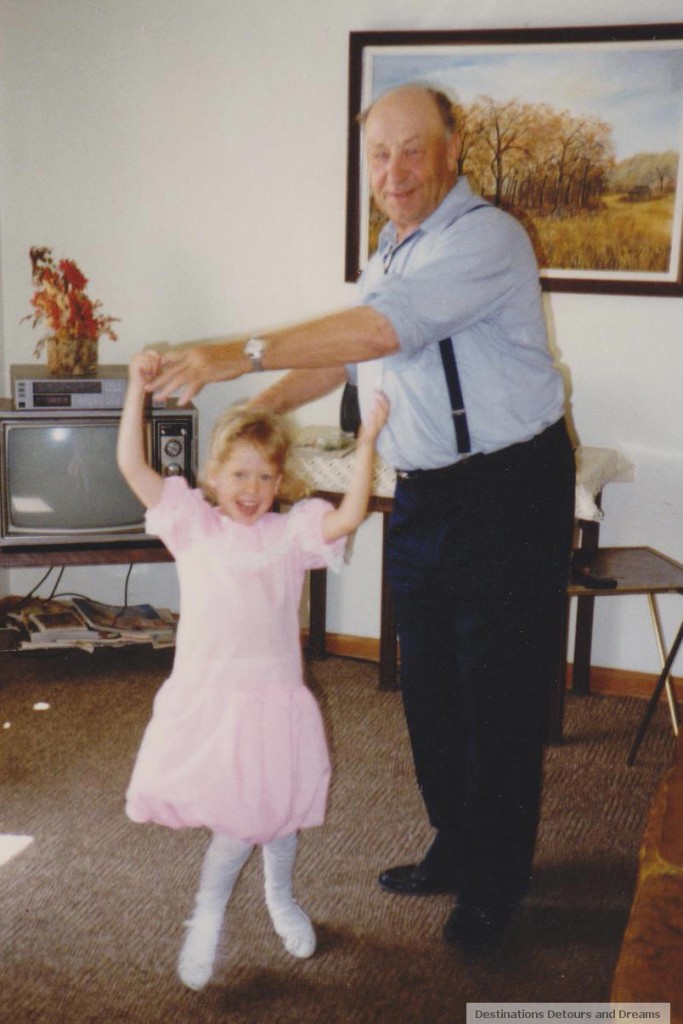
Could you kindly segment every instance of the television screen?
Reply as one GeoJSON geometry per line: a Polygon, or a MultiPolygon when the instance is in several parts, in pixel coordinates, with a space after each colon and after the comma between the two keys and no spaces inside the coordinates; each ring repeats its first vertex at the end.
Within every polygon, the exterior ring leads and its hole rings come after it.
{"type": "Polygon", "coordinates": [[[126,485],[116,463],[116,446],[118,422],[69,423],[69,421],[46,423],[9,423],[6,428],[6,480],[10,503],[9,516],[12,531],[58,532],[130,529],[143,524],[144,508],[126,485]]]}

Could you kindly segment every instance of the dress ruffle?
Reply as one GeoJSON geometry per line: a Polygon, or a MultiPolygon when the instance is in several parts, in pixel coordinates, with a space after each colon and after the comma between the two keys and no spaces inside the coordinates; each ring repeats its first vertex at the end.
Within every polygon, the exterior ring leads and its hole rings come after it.
{"type": "Polygon", "coordinates": [[[153,718],[146,731],[127,794],[126,813],[135,822],[151,822],[173,828],[202,827],[249,842],[263,843],[303,828],[321,825],[324,819],[330,773],[326,742],[320,711],[312,695],[304,685],[284,686],[277,680],[258,682],[255,686],[207,685],[203,694],[190,694],[182,680],[171,677],[156,697],[153,718]]]}
{"type": "Polygon", "coordinates": [[[259,531],[259,522],[251,526],[238,525],[208,502],[200,490],[190,489],[183,477],[166,479],[160,502],[146,513],[147,531],[160,537],[175,555],[193,544],[206,541],[208,535],[212,535],[216,543],[231,546],[231,564],[234,568],[260,570],[273,565],[288,555],[295,546],[312,559],[308,568],[327,568],[338,573],[343,565],[346,537],[327,544],[322,535],[322,519],[334,506],[320,498],[307,499],[295,504],[289,512],[280,517],[277,513],[268,513],[263,519],[270,520],[275,515],[284,522],[279,538],[270,537],[267,544],[259,549],[244,542],[252,539],[251,531],[259,531]]]}

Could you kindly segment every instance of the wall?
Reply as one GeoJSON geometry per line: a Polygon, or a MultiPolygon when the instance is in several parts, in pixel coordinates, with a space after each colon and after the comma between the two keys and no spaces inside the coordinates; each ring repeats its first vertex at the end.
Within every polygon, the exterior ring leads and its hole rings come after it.
{"type": "MultiPolygon", "coordinates": [[[[350,30],[488,28],[674,21],[680,16],[679,0],[610,0],[566,0],[482,0],[471,8],[390,0],[285,0],[277,5],[268,0],[98,0],[5,0],[0,11],[0,296],[2,300],[2,393],[8,394],[8,367],[30,359],[35,337],[24,317],[30,293],[29,246],[43,243],[80,263],[107,312],[121,317],[119,343],[102,342],[101,362],[124,362],[143,345],[163,340],[174,342],[272,326],[344,306],[352,300],[353,288],[343,282],[348,34],[350,30]]],[[[646,543],[683,559],[681,444],[683,433],[681,299],[552,294],[545,301],[554,346],[570,382],[572,415],[582,443],[616,447],[635,462],[635,482],[610,486],[605,493],[604,544],[646,543]]],[[[378,522],[372,518],[358,534],[352,566],[330,586],[330,629],[360,635],[378,634],[378,522]]],[[[655,672],[658,663],[645,608],[638,598],[598,602],[594,663],[655,672]]],[[[62,586],[108,600],[121,601],[124,568],[70,570],[62,586]]],[[[131,600],[177,601],[173,567],[136,567],[131,582],[131,600]]],[[[256,382],[249,380],[207,388],[198,401],[205,429],[218,408],[250,393],[256,382]]],[[[301,412],[301,422],[335,422],[339,399],[332,397],[301,412]]],[[[24,592],[37,581],[39,572],[23,570],[0,581],[3,592],[24,592]]],[[[663,602],[666,633],[674,631],[681,613],[677,597],[663,602]]]]}

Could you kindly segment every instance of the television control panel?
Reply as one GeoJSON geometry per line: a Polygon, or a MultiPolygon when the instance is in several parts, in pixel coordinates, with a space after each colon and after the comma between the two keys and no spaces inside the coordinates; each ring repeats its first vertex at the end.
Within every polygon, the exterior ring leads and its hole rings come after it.
{"type": "Polygon", "coordinates": [[[11,366],[12,397],[15,410],[67,410],[82,411],[104,409],[122,409],[127,386],[128,368],[124,365],[101,366],[95,376],[58,377],[49,375],[45,366],[28,364],[11,366]]]}
{"type": "Polygon", "coordinates": [[[157,453],[158,464],[157,468],[162,476],[185,476],[188,480],[192,480],[193,460],[193,435],[192,426],[187,417],[176,419],[154,420],[154,428],[157,434],[155,449],[157,453]]]}

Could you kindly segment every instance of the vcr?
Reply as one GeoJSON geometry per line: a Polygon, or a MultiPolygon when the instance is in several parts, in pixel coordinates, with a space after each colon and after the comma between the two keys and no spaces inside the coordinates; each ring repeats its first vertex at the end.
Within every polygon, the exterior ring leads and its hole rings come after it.
{"type": "Polygon", "coordinates": [[[104,409],[122,409],[124,401],[128,377],[128,368],[124,365],[106,365],[99,367],[96,375],[61,377],[49,375],[46,366],[26,364],[11,366],[11,383],[14,408],[18,410],[67,410],[82,411],[104,409]]]}

